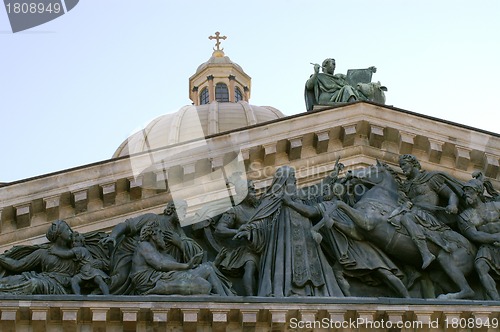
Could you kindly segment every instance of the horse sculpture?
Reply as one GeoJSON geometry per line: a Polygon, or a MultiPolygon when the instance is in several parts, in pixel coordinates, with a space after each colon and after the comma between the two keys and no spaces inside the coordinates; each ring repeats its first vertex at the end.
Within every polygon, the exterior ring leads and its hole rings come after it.
{"type": "MultiPolygon", "coordinates": [[[[398,189],[399,184],[393,171],[388,166],[377,161],[376,165],[368,167],[365,171],[355,177],[366,185],[366,191],[352,207],[341,201],[336,202],[332,207],[343,210],[350,218],[355,228],[365,234],[367,239],[393,257],[410,265],[417,267],[422,266],[422,258],[416,246],[409,235],[398,229],[390,222],[391,213],[401,206],[399,202],[401,193],[398,189]]],[[[427,240],[429,249],[437,258],[430,268],[440,267],[451,280],[458,287],[459,291],[439,295],[438,299],[459,299],[472,297],[474,293],[465,277],[474,270],[475,247],[462,235],[449,228],[443,232],[434,235],[439,236],[449,244],[446,250],[427,240]]],[[[330,222],[327,217],[313,227],[314,233],[325,224],[330,222]]]]}

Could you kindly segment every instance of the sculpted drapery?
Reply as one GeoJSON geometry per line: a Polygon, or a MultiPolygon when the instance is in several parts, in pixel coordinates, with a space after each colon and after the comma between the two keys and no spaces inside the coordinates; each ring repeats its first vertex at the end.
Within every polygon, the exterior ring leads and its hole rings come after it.
{"type": "Polygon", "coordinates": [[[70,285],[72,276],[77,273],[77,262],[71,259],[64,259],[50,253],[50,247],[53,246],[63,249],[69,249],[72,231],[65,221],[60,220],[56,220],[49,228],[46,235],[51,243],[50,245],[27,247],[15,247],[10,252],[0,255],[0,266],[5,269],[18,274],[11,275],[0,279],[0,294],[4,293],[21,295],[44,294],[66,294],[71,293],[71,289],[70,285]],[[30,251],[32,252],[21,258],[17,259],[9,256],[17,256],[22,252],[26,253],[30,251]]]}
{"type": "Polygon", "coordinates": [[[183,211],[175,211],[175,206],[174,202],[170,202],[167,206],[163,214],[157,214],[149,213],[133,218],[128,219],[114,228],[110,236],[116,243],[115,248],[112,254],[110,272],[111,281],[110,290],[112,294],[129,294],[133,292],[132,286],[128,277],[130,272],[131,262],[133,254],[139,242],[140,231],[148,222],[157,221],[161,230],[168,238],[165,252],[171,256],[177,261],[184,263],[199,253],[203,252],[201,246],[192,239],[187,237],[178,223],[178,218],[177,213],[184,214],[185,206],[181,204],[178,204],[183,211]]]}
{"type": "Polygon", "coordinates": [[[322,182],[337,186],[334,197],[326,194],[322,187],[307,187],[297,191],[294,168],[287,166],[279,167],[261,200],[245,200],[218,219],[215,235],[223,235],[236,244],[215,252],[204,249],[208,242],[197,233],[190,239],[180,226],[177,214],[184,215],[186,205],[169,203],[163,214],[147,213],[118,223],[109,236],[101,232],[86,233],[80,243],[68,224],[61,220],[53,222],[46,234],[49,244],[15,247],[0,256],[0,294],[28,295],[39,294],[108,294],[106,287],[97,288],[96,275],[106,282],[111,275],[110,294],[209,295],[233,295],[232,282],[238,295],[269,297],[313,296],[319,297],[368,296],[375,294],[393,295],[375,288],[383,281],[400,296],[434,297],[438,295],[444,299],[482,299],[485,295],[474,290],[482,286],[490,299],[498,300],[497,281],[499,266],[500,228],[498,195],[492,195],[483,178],[465,184],[444,173],[422,170],[415,156],[403,155],[400,159],[400,166],[406,178],[403,182],[389,165],[378,162],[365,170],[322,182]],[[412,281],[428,272],[446,274],[446,278],[431,279],[435,286],[432,293],[412,281]],[[156,239],[139,239],[145,225],[155,222],[156,239]],[[363,184],[365,191],[355,200],[350,199],[351,187],[363,184]],[[424,242],[433,259],[426,265],[418,241],[424,242]],[[402,221],[403,217],[426,237],[414,236],[402,221]],[[114,251],[104,250],[105,244],[114,244],[114,251]],[[469,284],[468,278],[472,273],[477,277],[469,284]],[[450,279],[455,289],[446,289],[450,279]],[[82,293],[75,286],[82,284],[82,293]]]}
{"type": "Polygon", "coordinates": [[[288,297],[293,296],[343,296],[332,269],[323,253],[312,237],[311,230],[311,221],[282,203],[282,197],[286,194],[294,194],[296,187],[296,182],[294,169],[284,165],[277,170],[271,185],[262,198],[259,206],[247,227],[251,248],[260,254],[260,263],[258,289],[258,296],[288,297]]]}

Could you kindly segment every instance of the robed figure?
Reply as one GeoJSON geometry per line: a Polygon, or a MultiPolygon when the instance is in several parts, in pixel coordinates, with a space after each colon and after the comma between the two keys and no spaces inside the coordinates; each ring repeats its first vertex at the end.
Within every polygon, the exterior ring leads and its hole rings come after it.
{"type": "Polygon", "coordinates": [[[305,99],[307,112],[313,110],[313,105],[335,105],[335,103],[346,102],[352,102],[361,99],[356,89],[348,83],[346,75],[342,74],[334,74],[336,66],[335,59],[329,58],[323,61],[322,66],[318,64],[314,64],[314,74],[306,81],[305,88],[305,99]],[[321,67],[322,69],[322,73],[318,72],[321,67]]]}
{"type": "Polygon", "coordinates": [[[311,233],[312,224],[310,220],[281,202],[284,195],[295,195],[297,189],[294,169],[288,166],[283,166],[277,170],[271,185],[262,198],[259,206],[248,224],[244,225],[236,237],[247,237],[251,248],[260,255],[260,264],[257,296],[269,297],[312,296],[344,296],[338,284],[332,269],[320,248],[314,240],[311,233]]]}

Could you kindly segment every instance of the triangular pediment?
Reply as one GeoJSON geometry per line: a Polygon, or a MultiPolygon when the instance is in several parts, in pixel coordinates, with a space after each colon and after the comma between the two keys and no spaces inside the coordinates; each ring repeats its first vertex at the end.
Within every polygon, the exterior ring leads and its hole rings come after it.
{"type": "Polygon", "coordinates": [[[226,195],[225,188],[221,188],[210,175],[233,160],[239,160],[245,167],[247,177],[254,180],[258,190],[262,191],[270,182],[276,168],[284,164],[296,167],[299,186],[313,185],[331,171],[338,158],[349,168],[358,168],[373,164],[378,159],[396,167],[399,154],[412,153],[418,157],[424,169],[443,171],[461,180],[469,180],[473,171],[480,170],[498,189],[499,181],[500,135],[388,106],[365,102],[358,102],[295,115],[256,125],[210,136],[203,140],[195,140],[128,157],[108,160],[30,179],[7,184],[0,188],[1,213],[0,252],[9,249],[12,245],[44,243],[47,226],[56,219],[64,219],[75,229],[81,232],[102,230],[107,231],[124,219],[148,212],[161,212],[171,195],[167,188],[174,178],[184,184],[189,207],[188,213],[193,214],[209,201],[226,195]],[[201,185],[206,189],[200,192],[201,185]]]}
{"type": "MultiPolygon", "coordinates": [[[[287,253],[302,254],[324,267],[316,274],[328,281],[330,293],[284,297],[262,296],[244,296],[248,290],[242,277],[219,273],[217,279],[227,292],[224,296],[136,295],[131,275],[118,269],[121,259],[116,253],[126,247],[135,255],[142,251],[119,244],[113,250],[102,242],[118,225],[139,223],[150,217],[165,220],[168,213],[164,212],[167,202],[180,198],[187,200],[188,208],[182,240],[203,252],[203,262],[212,268],[223,249],[215,234],[216,216],[240,201],[234,177],[252,179],[258,193],[265,197],[273,183],[276,170],[294,168],[298,186],[308,193],[319,192],[315,186],[328,176],[340,161],[348,171],[375,165],[387,165],[396,172],[401,172],[398,161],[403,153],[416,156],[425,170],[442,172],[462,182],[470,180],[473,173],[480,171],[495,188],[499,190],[500,135],[388,106],[365,102],[356,102],[312,111],[165,147],[153,147],[150,151],[103,161],[0,186],[0,253],[9,250],[2,259],[15,258],[53,249],[45,235],[55,220],[64,220],[72,229],[84,235],[93,259],[102,264],[111,295],[97,295],[103,290],[90,283],[81,295],[58,281],[50,282],[52,276],[39,278],[41,287],[54,284],[62,289],[30,293],[32,284],[10,270],[3,270],[14,282],[5,281],[0,308],[2,327],[11,330],[33,326],[33,330],[80,328],[139,330],[146,328],[196,330],[200,325],[211,331],[258,329],[279,330],[323,327],[344,330],[360,327],[370,329],[372,323],[382,326],[409,326],[437,328],[443,326],[443,321],[459,324],[466,317],[474,317],[476,322],[494,322],[500,310],[497,301],[489,301],[473,268],[476,248],[466,240],[453,248],[464,253],[467,263],[455,270],[470,284],[469,293],[448,293],[444,299],[433,298],[448,291],[451,280],[443,275],[444,268],[429,266],[431,273],[420,269],[421,257],[416,249],[408,254],[387,248],[397,236],[391,237],[387,246],[376,243],[374,233],[361,233],[369,240],[366,260],[360,259],[363,265],[374,257],[382,257],[382,268],[394,277],[392,284],[404,285],[398,289],[373,284],[372,275],[340,275],[335,268],[335,248],[316,244],[310,220],[274,217],[262,228],[268,231],[280,222],[288,227],[288,241],[282,241],[282,232],[273,231],[269,247],[274,247],[270,264],[258,265],[259,271],[281,271],[287,253]],[[116,292],[116,285],[126,287],[126,292],[116,292]],[[439,279],[431,279],[433,270],[439,272],[439,279]],[[274,264],[279,251],[283,259],[274,264]],[[115,276],[121,281],[112,283],[115,276]]],[[[310,266],[303,260],[286,266],[288,276],[307,270],[310,266]]],[[[135,235],[118,243],[139,245],[135,235]]],[[[347,238],[341,235],[338,239],[341,247],[347,238]]],[[[402,243],[411,245],[412,238],[408,236],[402,243]]],[[[64,264],[76,264],[76,260],[66,259],[64,264]]],[[[40,271],[30,271],[36,280],[40,271]]],[[[76,274],[68,271],[66,278],[73,278],[76,274]]],[[[380,211],[380,215],[388,215],[389,209],[380,211]]],[[[258,286],[269,284],[258,280],[258,286]]],[[[310,284],[298,290],[305,291],[310,284]]]]}

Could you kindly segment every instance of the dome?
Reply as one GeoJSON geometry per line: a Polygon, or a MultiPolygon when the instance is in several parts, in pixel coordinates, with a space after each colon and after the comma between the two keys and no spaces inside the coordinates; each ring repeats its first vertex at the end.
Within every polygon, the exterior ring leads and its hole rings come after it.
{"type": "Polygon", "coordinates": [[[182,107],[178,112],[163,115],[153,120],[142,130],[132,135],[120,145],[112,157],[116,158],[142,152],[206,136],[233,130],[281,118],[285,115],[275,108],[268,106],[259,106],[251,105],[245,101],[240,101],[236,103],[214,101],[208,104],[193,106],[191,105],[182,107]]]}
{"type": "Polygon", "coordinates": [[[194,75],[196,75],[206,69],[207,67],[216,66],[220,67],[221,66],[230,66],[244,73],[244,72],[241,66],[240,66],[236,63],[231,61],[231,59],[227,56],[225,56],[223,52],[219,50],[219,52],[215,51],[208,61],[199,65],[194,75]]]}
{"type": "Polygon", "coordinates": [[[211,57],[197,68],[196,72],[189,79],[189,97],[194,104],[183,107],[177,112],[160,116],[152,121],[142,130],[134,134],[122,143],[113,156],[115,158],[143,152],[179,143],[241,128],[277,119],[284,116],[278,109],[268,106],[255,106],[249,104],[251,89],[251,78],[243,70],[241,66],[231,61],[220,47],[220,41],[227,38],[216,31],[215,36],[208,37],[217,41],[211,57]]]}

